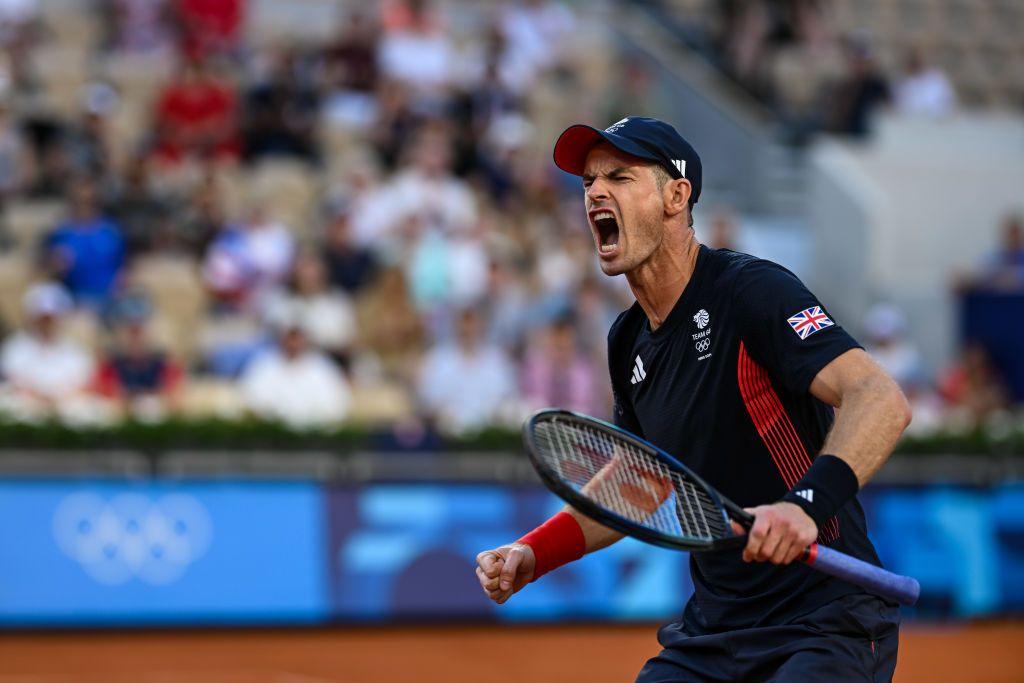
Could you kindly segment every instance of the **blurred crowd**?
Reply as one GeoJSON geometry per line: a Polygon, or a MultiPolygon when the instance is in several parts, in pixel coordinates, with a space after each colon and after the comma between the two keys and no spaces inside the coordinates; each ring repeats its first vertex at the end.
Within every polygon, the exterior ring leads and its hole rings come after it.
{"type": "MultiPolygon", "coordinates": [[[[927,17],[904,17],[901,10],[931,11],[941,16],[945,10],[940,3],[921,9],[913,3],[841,3],[854,13],[849,22],[843,22],[837,5],[817,0],[743,0],[714,3],[718,13],[708,49],[714,61],[739,83],[773,109],[794,142],[804,142],[812,132],[822,131],[862,138],[869,133],[872,116],[880,107],[913,117],[938,118],[950,116],[958,110],[958,94],[949,73],[930,56],[944,48],[942,31],[930,26],[927,17]]],[[[984,40],[964,26],[954,59],[969,51],[972,41],[984,40]]],[[[991,92],[970,93],[978,102],[1004,94],[994,85],[991,92]]],[[[1019,87],[1010,76],[1007,91],[1019,87]]],[[[965,76],[965,88],[976,84],[965,76]]],[[[956,21],[949,16],[940,26],[956,21]]],[[[1007,93],[1007,98],[1021,97],[1007,93]]]]}
{"type": "Polygon", "coordinates": [[[21,419],[59,418],[88,423],[179,414],[253,415],[307,427],[356,420],[421,424],[451,433],[516,422],[531,408],[555,404],[606,415],[610,400],[603,346],[607,326],[626,302],[623,285],[599,279],[575,186],[550,166],[547,137],[536,135],[543,87],[565,88],[581,79],[571,53],[575,15],[558,1],[526,0],[482,8],[471,31],[427,0],[403,0],[348,7],[325,44],[255,47],[246,41],[246,0],[104,0],[100,33],[88,46],[89,59],[174,64],[158,84],[154,72],[129,86],[92,74],[76,89],[70,113],[48,106],[33,56],[53,42],[31,3],[0,3],[4,60],[0,60],[0,182],[9,271],[31,266],[7,293],[0,410],[21,419]],[[126,150],[116,125],[148,86],[138,142],[126,150]],[[49,206],[53,213],[25,238],[23,223],[49,206]]]}
{"type": "MultiPolygon", "coordinates": [[[[125,419],[160,420],[170,415],[266,418],[304,427],[357,422],[391,425],[402,446],[438,433],[467,433],[493,424],[516,425],[528,410],[553,405],[605,416],[611,407],[604,344],[609,323],[633,300],[623,280],[600,276],[579,198],[578,181],[553,169],[549,144],[565,120],[615,120],[644,97],[647,79],[631,64],[622,73],[600,66],[614,55],[580,45],[579,16],[557,0],[519,0],[451,12],[428,0],[336,4],[323,40],[252,41],[247,0],[98,0],[91,8],[93,32],[79,18],[43,17],[36,1],[0,2],[0,415],[21,420],[101,424],[125,419]]],[[[775,3],[734,3],[720,38],[727,69],[757,89],[765,84],[763,52],[784,45],[814,52],[820,37],[812,3],[793,2],[788,38],[750,25],[773,18],[775,3]]],[[[1005,393],[974,396],[984,359],[964,369],[941,391],[925,379],[898,312],[882,310],[866,323],[872,347],[909,391],[994,409],[1006,404],[1005,393]]],[[[861,87],[853,100],[898,97],[909,107],[947,109],[956,103],[952,91],[938,95],[940,76],[922,76],[918,85],[861,87]]],[[[726,210],[707,222],[712,246],[732,246],[733,218],[726,210]]],[[[1005,277],[1021,275],[1019,253],[993,265],[1005,277]]],[[[851,64],[869,65],[860,46],[849,44],[851,64]]],[[[790,82],[782,68],[774,83],[790,82]]]]}

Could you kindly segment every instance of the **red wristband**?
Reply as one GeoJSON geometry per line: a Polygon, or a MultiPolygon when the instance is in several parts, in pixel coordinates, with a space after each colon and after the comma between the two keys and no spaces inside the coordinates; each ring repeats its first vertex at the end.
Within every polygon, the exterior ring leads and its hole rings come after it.
{"type": "Polygon", "coordinates": [[[564,511],[558,513],[541,525],[521,538],[517,542],[529,545],[533,549],[535,557],[534,581],[549,572],[563,565],[583,557],[585,550],[585,540],[581,527],[573,516],[564,511]]]}

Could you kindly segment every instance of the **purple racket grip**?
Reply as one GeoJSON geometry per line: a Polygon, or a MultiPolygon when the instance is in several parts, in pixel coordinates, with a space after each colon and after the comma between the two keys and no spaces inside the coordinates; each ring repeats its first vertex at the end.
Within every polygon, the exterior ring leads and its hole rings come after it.
{"type": "Polygon", "coordinates": [[[867,589],[877,594],[897,601],[908,606],[916,603],[920,593],[919,581],[911,577],[896,574],[848,555],[817,544],[812,544],[801,560],[817,570],[831,575],[867,589]]]}

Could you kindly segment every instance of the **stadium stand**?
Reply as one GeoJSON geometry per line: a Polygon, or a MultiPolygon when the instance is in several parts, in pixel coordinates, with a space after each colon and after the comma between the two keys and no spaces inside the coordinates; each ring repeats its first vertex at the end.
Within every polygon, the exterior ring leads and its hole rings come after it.
{"type": "MultiPolygon", "coordinates": [[[[109,292],[79,297],[67,331],[100,358],[114,341],[111,311],[125,297],[143,298],[151,309],[148,337],[186,370],[178,411],[187,416],[248,416],[237,379],[273,339],[269,303],[287,294],[297,254],[325,254],[331,283],[324,296],[345,298],[352,309],[346,349],[324,349],[352,386],[347,422],[376,423],[436,417],[418,389],[423,358],[453,342],[454,320],[484,302],[486,339],[513,363],[516,386],[490,410],[486,422],[515,425],[539,391],[529,363],[549,326],[575,320],[575,345],[598,400],[589,409],[606,412],[609,398],[599,331],[630,300],[622,283],[597,277],[574,199],[577,187],[548,163],[549,143],[569,119],[601,122],[642,110],[687,123],[708,168],[697,230],[713,231],[720,216],[733,215],[735,244],[781,260],[813,280],[815,268],[850,269],[861,282],[877,269],[869,237],[842,263],[832,263],[818,246],[845,244],[836,226],[892,244],[897,229],[908,246],[923,233],[911,223],[912,202],[878,224],[860,195],[834,176],[837,154],[856,166],[886,153],[875,147],[805,154],[824,131],[853,134],[883,146],[897,134],[872,132],[879,111],[940,119],[968,112],[1020,114],[1023,6],[995,0],[877,0],[718,2],[687,0],[637,3],[657,24],[631,13],[617,27],[622,53],[600,49],[610,17],[626,17],[614,3],[596,9],[550,1],[489,6],[392,0],[371,6],[326,0],[213,3],[185,0],[78,2],[44,0],[4,24],[0,81],[8,126],[0,137],[3,254],[0,258],[0,319],[9,334],[25,325],[22,297],[33,283],[60,278],[74,291],[64,254],[46,245],[68,213],[73,179],[89,175],[97,185],[100,216],[115,226],[128,252],[109,292]]],[[[902,298],[932,386],[955,354],[951,312],[930,318],[919,311],[945,296],[902,298]]],[[[834,292],[836,308],[856,331],[869,306],[905,285],[899,271],[874,287],[834,292]]],[[[983,257],[984,240],[945,263],[928,287],[983,257]]],[[[988,236],[1013,204],[1008,195],[982,212],[988,236]]]]}

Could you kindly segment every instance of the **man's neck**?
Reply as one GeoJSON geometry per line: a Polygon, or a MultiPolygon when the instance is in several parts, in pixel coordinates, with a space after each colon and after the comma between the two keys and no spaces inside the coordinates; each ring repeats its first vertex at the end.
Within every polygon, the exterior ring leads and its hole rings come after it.
{"type": "Polygon", "coordinates": [[[625,275],[634,295],[647,316],[652,330],[656,330],[663,324],[688,284],[693,274],[700,246],[695,236],[691,232],[684,243],[677,245],[664,244],[642,265],[625,275]]]}

